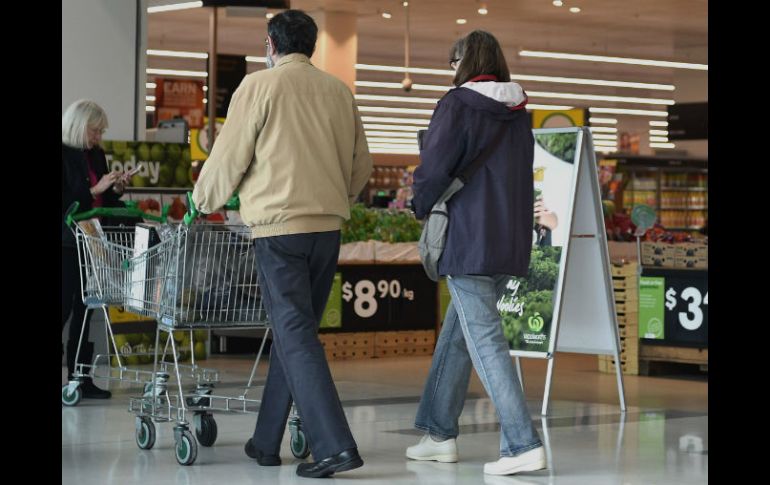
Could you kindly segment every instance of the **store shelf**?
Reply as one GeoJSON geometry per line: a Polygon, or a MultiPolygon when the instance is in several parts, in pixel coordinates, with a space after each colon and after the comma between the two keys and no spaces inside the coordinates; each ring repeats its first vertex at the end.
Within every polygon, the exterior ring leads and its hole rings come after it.
{"type": "Polygon", "coordinates": [[[661,191],[673,191],[696,192],[704,192],[708,190],[707,188],[701,187],[661,187],[661,191]]]}
{"type": "Polygon", "coordinates": [[[699,206],[697,207],[662,207],[659,209],[664,210],[706,210],[709,208],[706,206],[699,206]]]}

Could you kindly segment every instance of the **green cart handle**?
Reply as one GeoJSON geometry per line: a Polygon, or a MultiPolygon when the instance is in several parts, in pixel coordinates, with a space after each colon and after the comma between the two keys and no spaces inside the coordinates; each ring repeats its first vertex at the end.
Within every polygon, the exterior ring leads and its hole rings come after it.
{"type": "Polygon", "coordinates": [[[80,203],[76,200],[68,209],[65,215],[65,222],[70,227],[74,222],[100,216],[113,217],[138,217],[157,222],[166,223],[168,213],[170,209],[170,205],[163,205],[160,216],[144,212],[138,208],[136,202],[132,201],[126,202],[126,207],[101,207],[93,208],[87,211],[77,213],[80,203]]]}
{"type": "MultiPolygon", "coordinates": [[[[188,210],[184,217],[184,223],[189,226],[195,219],[201,215],[199,211],[195,207],[192,196],[192,192],[187,192],[188,210]]],[[[231,197],[223,207],[227,210],[239,210],[239,198],[237,194],[231,197]]]]}

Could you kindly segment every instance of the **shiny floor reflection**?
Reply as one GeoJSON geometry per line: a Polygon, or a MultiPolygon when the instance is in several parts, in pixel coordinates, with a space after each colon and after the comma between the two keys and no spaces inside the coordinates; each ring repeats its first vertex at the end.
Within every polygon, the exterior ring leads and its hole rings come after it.
{"type": "MultiPolygon", "coordinates": [[[[551,412],[547,418],[539,417],[540,395],[530,392],[540,374],[526,372],[528,405],[547,450],[548,470],[507,477],[484,476],[483,463],[497,459],[499,430],[493,406],[474,377],[461,420],[461,434],[458,440],[460,463],[452,464],[407,461],[403,452],[420,438],[412,426],[429,358],[414,357],[398,363],[384,359],[331,364],[351,427],[365,462],[364,467],[323,481],[299,478],[294,474],[298,460],[292,456],[285,438],[280,467],[261,467],[243,453],[243,445],[254,427],[254,415],[217,414],[218,438],[213,448],[199,447],[197,461],[190,467],[179,466],[174,457],[172,426],[163,422],[157,425],[157,443],[151,451],[140,450],[135,443],[134,415],[127,413],[128,398],[139,394],[140,388],[112,384],[113,398],[108,401],[83,400],[76,408],[62,408],[62,484],[226,484],[251,483],[280,484],[342,483],[446,485],[477,484],[700,484],[708,482],[708,412],[705,402],[700,404],[687,396],[707,391],[707,382],[687,383],[693,389],[682,395],[656,391],[667,384],[664,379],[626,377],[628,388],[638,385],[652,390],[632,395],[627,413],[621,414],[616,403],[575,401],[560,396],[559,371],[563,380],[582,375],[584,400],[603,400],[614,377],[599,375],[593,388],[588,382],[595,371],[583,360],[557,370],[551,412]]],[[[213,362],[222,373],[221,393],[235,396],[251,370],[247,359],[219,358],[213,362]]]]}

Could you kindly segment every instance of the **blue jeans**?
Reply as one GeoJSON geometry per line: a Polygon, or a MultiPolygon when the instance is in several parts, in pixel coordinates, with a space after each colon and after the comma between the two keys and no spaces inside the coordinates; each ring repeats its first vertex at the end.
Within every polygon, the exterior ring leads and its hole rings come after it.
{"type": "Polygon", "coordinates": [[[451,300],[435,350],[430,371],[420,403],[415,422],[416,428],[444,438],[456,438],[459,432],[458,421],[464,405],[472,364],[495,407],[501,424],[500,456],[515,456],[541,446],[541,441],[532,423],[523,393],[509,353],[509,347],[503,333],[501,319],[495,304],[501,296],[510,277],[505,275],[485,276],[458,275],[448,277],[447,281],[451,296],[451,300]]]}

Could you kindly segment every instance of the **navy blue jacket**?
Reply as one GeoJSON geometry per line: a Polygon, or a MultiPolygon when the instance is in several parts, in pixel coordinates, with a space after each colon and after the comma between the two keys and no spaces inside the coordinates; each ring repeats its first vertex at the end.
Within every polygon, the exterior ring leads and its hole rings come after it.
{"type": "Polygon", "coordinates": [[[533,235],[533,207],[534,189],[533,174],[534,140],[527,113],[524,109],[512,110],[502,103],[467,88],[456,88],[449,91],[438,103],[431,120],[420,153],[421,163],[415,170],[413,207],[417,218],[423,219],[460,170],[469,165],[494,138],[503,123],[506,127],[502,141],[464,187],[448,201],[449,222],[446,247],[439,262],[439,274],[444,275],[482,275],[505,274],[515,276],[526,276],[529,264],[533,235]]]}

